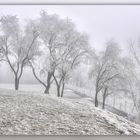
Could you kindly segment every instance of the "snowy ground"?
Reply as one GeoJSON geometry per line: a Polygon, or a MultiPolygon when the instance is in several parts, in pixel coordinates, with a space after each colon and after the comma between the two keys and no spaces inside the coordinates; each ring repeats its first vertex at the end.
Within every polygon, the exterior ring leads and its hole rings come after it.
{"type": "MultiPolygon", "coordinates": [[[[125,97],[127,96],[121,93],[117,94],[119,93],[115,94],[113,94],[107,97],[106,100],[106,104],[113,107],[117,109],[125,112],[129,114],[133,114],[137,113],[134,107],[134,104],[131,98],[125,97]]],[[[81,93],[83,93],[83,95],[88,96],[92,98],[96,97],[95,96],[95,89],[91,88],[93,89],[88,88],[90,89],[86,89],[82,88],[69,85],[68,87],[77,91],[81,93]]],[[[99,94],[98,98],[100,102],[101,101],[102,103],[102,94],[99,94]]]]}
{"type": "Polygon", "coordinates": [[[140,126],[126,120],[125,119],[114,114],[94,107],[92,103],[88,102],[85,103],[85,99],[78,99],[58,98],[53,95],[47,95],[30,92],[21,92],[23,91],[16,92],[13,90],[2,90],[1,88],[0,93],[0,134],[3,135],[134,135],[140,135],[140,126]]]}
{"type": "MultiPolygon", "coordinates": [[[[115,104],[112,102],[114,102],[114,98],[113,96],[109,96],[106,100],[106,104],[120,110],[125,112],[129,114],[134,114],[136,113],[134,109],[133,111],[133,105],[134,107],[132,100],[125,97],[115,97],[115,104]]],[[[76,86],[67,85],[66,89],[66,93],[63,95],[68,98],[72,98],[87,97],[85,96],[92,98],[94,98],[95,94],[93,89],[91,90],[89,90],[81,88],[75,87],[76,86]],[[73,92],[69,92],[69,88],[75,90],[73,91],[77,91],[80,92],[80,96],[77,94],[73,94],[73,92]]],[[[38,84],[20,84],[19,90],[22,91],[38,92],[38,94],[43,93],[45,89],[44,88],[42,85],[38,84]]],[[[14,89],[14,84],[0,84],[0,89],[14,89]]],[[[56,88],[53,84],[51,89],[51,91],[50,89],[51,94],[56,94],[56,88]]],[[[102,100],[102,96],[100,96],[98,97],[101,102],[102,100]]]]}

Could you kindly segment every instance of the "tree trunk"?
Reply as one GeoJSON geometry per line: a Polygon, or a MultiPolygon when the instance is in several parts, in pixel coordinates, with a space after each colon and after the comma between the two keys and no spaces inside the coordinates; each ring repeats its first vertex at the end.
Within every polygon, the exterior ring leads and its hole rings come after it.
{"type": "Polygon", "coordinates": [[[57,85],[57,96],[60,97],[60,86],[57,85]]]}
{"type": "Polygon", "coordinates": [[[95,107],[98,107],[98,92],[96,90],[95,99],[95,107]]]}
{"type": "Polygon", "coordinates": [[[45,94],[49,94],[49,92],[51,84],[51,80],[53,73],[52,72],[48,72],[47,80],[47,84],[46,88],[44,92],[45,94]]]}
{"type": "Polygon", "coordinates": [[[47,85],[44,92],[45,94],[49,94],[50,85],[51,84],[47,85]]]}
{"type": "Polygon", "coordinates": [[[16,75],[15,80],[15,90],[18,90],[19,88],[19,80],[16,75]]]}
{"type": "Polygon", "coordinates": [[[63,97],[64,90],[65,84],[63,81],[61,93],[61,97],[63,97]]]}
{"type": "Polygon", "coordinates": [[[61,83],[61,78],[59,82],[57,80],[54,74],[54,72],[52,75],[55,81],[57,88],[57,97],[60,97],[60,93],[61,83]]]}
{"type": "Polygon", "coordinates": [[[107,90],[107,88],[106,86],[103,94],[103,100],[102,109],[105,109],[105,103],[107,90]]]}

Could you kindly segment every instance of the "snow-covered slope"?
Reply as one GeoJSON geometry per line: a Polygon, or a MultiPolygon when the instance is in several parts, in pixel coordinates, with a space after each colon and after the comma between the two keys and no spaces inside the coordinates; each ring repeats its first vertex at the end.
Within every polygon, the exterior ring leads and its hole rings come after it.
{"type": "Polygon", "coordinates": [[[61,135],[134,135],[132,134],[140,135],[140,126],[128,121],[125,119],[110,112],[96,108],[89,102],[85,102],[85,100],[79,99],[72,99],[60,98],[53,96],[35,93],[21,92],[15,92],[12,90],[0,90],[0,134],[3,135],[61,135]]]}

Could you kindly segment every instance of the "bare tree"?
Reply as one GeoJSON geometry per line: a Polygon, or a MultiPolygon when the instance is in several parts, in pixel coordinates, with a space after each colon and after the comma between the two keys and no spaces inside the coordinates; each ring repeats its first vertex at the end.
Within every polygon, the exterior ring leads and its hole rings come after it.
{"type": "Polygon", "coordinates": [[[18,90],[19,86],[19,82],[21,77],[22,76],[24,67],[27,65],[28,61],[28,59],[32,60],[37,53],[38,53],[37,48],[38,43],[37,40],[38,34],[33,25],[34,24],[27,24],[25,28],[22,32],[22,28],[19,26],[19,22],[16,16],[6,15],[8,16],[3,16],[0,21],[1,23],[1,28],[2,34],[0,37],[0,44],[2,51],[3,56],[3,61],[7,62],[11,69],[14,74],[15,80],[15,90],[18,90]]]}

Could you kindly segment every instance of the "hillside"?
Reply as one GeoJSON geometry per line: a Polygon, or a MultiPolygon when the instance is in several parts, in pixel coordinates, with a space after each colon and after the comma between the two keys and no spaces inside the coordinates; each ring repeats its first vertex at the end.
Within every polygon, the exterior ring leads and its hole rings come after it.
{"type": "Polygon", "coordinates": [[[100,109],[94,107],[92,103],[85,102],[85,100],[79,99],[74,99],[58,98],[54,96],[35,93],[23,92],[16,92],[12,90],[0,90],[0,135],[140,135],[140,126],[134,123],[130,122],[123,118],[105,110],[104,111],[100,109]]]}

